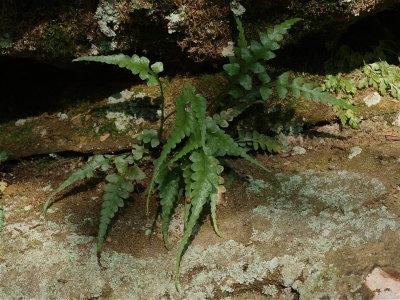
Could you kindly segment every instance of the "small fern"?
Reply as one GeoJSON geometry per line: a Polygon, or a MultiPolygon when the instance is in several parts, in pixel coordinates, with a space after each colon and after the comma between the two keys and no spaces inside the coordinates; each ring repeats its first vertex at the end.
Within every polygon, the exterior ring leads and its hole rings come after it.
{"type": "MultiPolygon", "coordinates": [[[[286,99],[290,93],[296,99],[303,97],[308,100],[312,100],[326,103],[338,107],[337,111],[345,111],[347,116],[352,114],[353,108],[347,101],[335,98],[330,95],[320,87],[316,87],[311,83],[307,82],[301,77],[297,77],[291,78],[290,73],[286,72],[278,76],[274,79],[269,73],[263,63],[276,57],[275,51],[281,48],[280,43],[291,27],[302,19],[297,18],[288,20],[269,29],[265,32],[259,34],[259,40],[253,40],[249,43],[246,39],[241,21],[238,17],[235,17],[236,24],[239,32],[238,42],[238,46],[234,48],[234,56],[229,57],[229,63],[222,66],[229,81],[228,89],[228,93],[231,97],[227,103],[233,103],[233,107],[247,103],[247,107],[253,104],[262,102],[269,105],[277,97],[282,100],[286,99]]],[[[275,152],[279,149],[278,145],[270,138],[264,135],[256,135],[258,134],[255,130],[251,135],[251,141],[242,142],[242,145],[252,145],[255,150],[261,149],[275,152]]],[[[227,127],[227,121],[217,116],[215,119],[221,127],[227,127]]],[[[250,136],[246,136],[247,140],[250,136]]]]}
{"type": "Polygon", "coordinates": [[[229,63],[223,67],[230,82],[228,94],[232,101],[227,102],[231,106],[218,113],[207,116],[207,100],[201,95],[195,93],[195,87],[189,84],[182,88],[181,96],[176,99],[176,115],[175,126],[166,141],[162,140],[162,133],[165,120],[163,88],[158,74],[164,70],[161,61],[151,65],[147,58],[134,55],[130,57],[122,54],[117,55],[79,58],[74,61],[91,61],[117,65],[128,69],[135,75],[146,81],[149,86],[159,86],[162,101],[160,130],[145,129],[143,134],[136,136],[144,145],[134,145],[131,154],[111,155],[98,155],[74,173],[50,195],[45,205],[45,212],[56,194],[77,181],[93,176],[95,170],[100,170],[106,173],[102,208],[97,241],[97,250],[101,251],[109,224],[134,188],[132,182],[143,179],[145,175],[136,164],[137,160],[142,159],[145,152],[144,144],[149,144],[152,149],[162,144],[161,152],[154,162],[154,171],[147,189],[146,210],[149,211],[149,202],[153,189],[157,187],[161,210],[162,232],[165,245],[168,249],[168,228],[176,206],[182,195],[186,198],[184,209],[184,233],[179,245],[176,263],[176,287],[178,288],[181,261],[195,228],[206,206],[210,205],[211,219],[215,232],[219,235],[216,212],[218,192],[224,189],[224,181],[221,175],[223,168],[219,160],[226,155],[241,157],[267,171],[269,170],[246,153],[247,149],[239,144],[273,152],[279,151],[279,145],[269,137],[252,130],[250,135],[240,136],[237,142],[221,128],[227,128],[231,121],[258,100],[269,101],[274,93],[283,99],[291,92],[295,98],[302,96],[307,98],[351,108],[348,104],[336,99],[299,77],[292,80],[287,72],[272,80],[263,63],[275,57],[275,53],[288,30],[301,19],[290,19],[260,34],[258,41],[247,42],[241,20],[235,17],[239,33],[238,46],[234,50],[235,56],[229,57],[229,63]]]}
{"type": "MultiPolygon", "coordinates": [[[[354,95],[358,92],[356,84],[356,80],[351,77],[345,77],[340,73],[335,76],[331,75],[327,75],[321,88],[325,91],[332,92],[336,94],[336,96],[349,104],[352,103],[354,95]]],[[[343,125],[348,124],[355,129],[359,129],[361,121],[357,116],[355,110],[348,109],[338,105],[334,105],[333,109],[343,125]]]]}
{"type": "Polygon", "coordinates": [[[385,60],[380,62],[373,63],[364,66],[362,70],[365,77],[361,79],[358,83],[358,88],[372,87],[378,90],[381,95],[386,95],[388,92],[391,96],[400,100],[400,67],[392,65],[389,65],[385,60]]]}
{"type": "Polygon", "coordinates": [[[108,183],[104,187],[105,194],[103,196],[103,203],[101,211],[99,230],[97,240],[97,252],[100,252],[103,246],[104,240],[107,230],[109,224],[120,207],[121,209],[124,205],[124,200],[126,200],[134,189],[131,180],[125,179],[122,175],[113,173],[106,176],[105,179],[108,183]]]}

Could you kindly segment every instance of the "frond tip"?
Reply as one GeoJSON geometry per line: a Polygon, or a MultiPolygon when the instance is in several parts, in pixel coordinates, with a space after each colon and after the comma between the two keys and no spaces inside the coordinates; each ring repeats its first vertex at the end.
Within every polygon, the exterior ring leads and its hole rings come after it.
{"type": "Polygon", "coordinates": [[[150,62],[149,59],[143,56],[141,57],[135,54],[130,57],[126,55],[122,54],[115,54],[117,55],[99,56],[87,56],[78,58],[73,60],[74,62],[81,61],[87,61],[98,62],[115,65],[119,66],[121,68],[125,68],[131,71],[134,75],[138,75],[141,79],[147,81],[147,86],[155,86],[159,84],[157,74],[162,72],[164,70],[162,62],[157,62],[149,66],[150,62]]]}
{"type": "Polygon", "coordinates": [[[54,196],[69,186],[80,180],[92,177],[95,169],[104,165],[108,164],[109,159],[102,155],[95,155],[91,160],[77,170],[72,174],[54,191],[50,195],[47,199],[44,205],[44,216],[46,216],[48,209],[52,203],[52,200],[54,196]]]}
{"type": "Polygon", "coordinates": [[[133,186],[131,182],[120,175],[115,173],[106,176],[106,180],[108,183],[104,186],[103,190],[106,192],[103,196],[103,203],[101,213],[98,236],[97,239],[97,252],[100,252],[102,248],[104,243],[104,239],[107,231],[108,226],[112,219],[120,208],[124,206],[124,200],[128,198],[130,194],[133,190],[133,186]]]}

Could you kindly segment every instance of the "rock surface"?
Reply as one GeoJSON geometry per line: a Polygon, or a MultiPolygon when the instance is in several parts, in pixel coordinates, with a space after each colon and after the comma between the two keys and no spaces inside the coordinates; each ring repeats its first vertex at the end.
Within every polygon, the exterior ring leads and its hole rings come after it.
{"type": "MultiPolygon", "coordinates": [[[[86,55],[106,54],[124,51],[131,52],[144,51],[148,54],[160,56],[165,61],[188,57],[195,61],[221,61],[221,53],[236,34],[231,24],[231,15],[228,1],[183,0],[165,1],[143,0],[119,0],[55,1],[50,2],[42,1],[28,2],[19,0],[1,2],[0,41],[0,52],[2,56],[32,58],[53,63],[69,63],[71,58],[86,55]]],[[[333,28],[339,33],[357,20],[384,10],[398,3],[400,0],[347,1],[261,1],[256,4],[248,0],[242,0],[242,5],[247,8],[245,22],[249,28],[254,33],[292,17],[301,17],[305,20],[296,32],[296,40],[306,35],[318,33],[324,35],[334,36],[333,28]]]]}
{"type": "MultiPolygon", "coordinates": [[[[364,285],[366,278],[368,287],[381,286],[368,274],[371,267],[377,264],[388,264],[395,269],[400,270],[400,261],[397,254],[399,228],[398,211],[392,211],[381,203],[373,208],[367,203],[383,201],[388,195],[388,190],[380,180],[357,173],[346,171],[321,172],[309,170],[292,176],[279,173],[265,179],[261,188],[257,192],[253,189],[250,196],[260,199],[259,204],[252,208],[241,212],[240,217],[234,217],[235,221],[226,215],[219,220],[228,235],[221,240],[210,241],[211,228],[203,229],[185,255],[182,264],[180,292],[175,290],[173,279],[176,247],[171,251],[143,256],[109,249],[103,253],[100,266],[97,262],[93,237],[79,233],[84,227],[74,221],[75,208],[46,223],[39,217],[38,206],[34,204],[35,209],[26,210],[27,205],[32,206],[32,199],[5,191],[7,223],[4,232],[0,233],[3,241],[0,246],[0,279],[4,284],[0,286],[0,293],[7,298],[60,298],[155,299],[257,299],[268,296],[272,299],[364,299],[368,293],[364,285]],[[242,232],[234,238],[228,226],[233,226],[242,232]]],[[[135,219],[132,224],[120,223],[127,230],[139,231],[141,237],[135,243],[144,243],[147,232],[135,219]]],[[[82,223],[90,226],[92,221],[86,217],[82,223]]],[[[60,210],[59,206],[55,205],[51,215],[60,210]]],[[[154,248],[145,241],[146,247],[154,248]]],[[[114,236],[108,241],[113,243],[114,236]]]]}

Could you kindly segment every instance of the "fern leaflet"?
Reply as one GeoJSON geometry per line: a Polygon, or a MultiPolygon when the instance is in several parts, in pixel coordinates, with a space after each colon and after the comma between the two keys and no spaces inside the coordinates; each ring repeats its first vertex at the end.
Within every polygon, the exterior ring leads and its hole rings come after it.
{"type": "Polygon", "coordinates": [[[278,95],[281,99],[285,98],[290,88],[295,99],[301,96],[308,100],[313,99],[314,101],[318,101],[328,103],[334,105],[338,105],[344,108],[353,109],[353,107],[345,101],[336,98],[331,96],[327,92],[323,92],[321,87],[316,87],[311,83],[304,83],[304,78],[300,77],[295,78],[292,82],[290,82],[289,73],[285,72],[279,76],[277,81],[274,83],[276,87],[278,95]]]}
{"type": "Polygon", "coordinates": [[[238,156],[242,157],[261,168],[266,171],[270,171],[266,167],[261,164],[246,153],[246,150],[238,145],[233,139],[222,130],[214,123],[210,121],[212,119],[208,118],[209,122],[209,130],[207,136],[206,146],[214,156],[226,156],[224,155],[238,156]]]}
{"type": "Polygon", "coordinates": [[[179,182],[179,178],[175,172],[169,171],[167,175],[164,178],[163,182],[160,183],[159,187],[160,193],[159,193],[161,209],[162,231],[165,246],[167,249],[169,248],[168,243],[168,238],[169,226],[172,215],[174,211],[175,206],[178,200],[179,182]]]}
{"type": "Polygon", "coordinates": [[[133,190],[133,186],[132,183],[121,175],[117,174],[110,174],[105,178],[108,183],[102,188],[106,192],[103,196],[103,205],[102,205],[99,229],[97,240],[97,252],[101,252],[103,245],[108,226],[118,209],[124,206],[124,199],[128,199],[130,194],[133,190]]]}
{"type": "Polygon", "coordinates": [[[176,286],[178,289],[178,283],[180,271],[180,267],[181,259],[190,237],[203,209],[203,207],[208,200],[213,189],[216,190],[218,183],[218,173],[217,160],[211,156],[206,155],[204,151],[198,150],[200,151],[193,152],[189,159],[192,161],[191,168],[193,172],[191,177],[192,183],[192,194],[190,215],[178,250],[178,254],[176,266],[176,286]]]}
{"type": "Polygon", "coordinates": [[[51,201],[54,196],[69,186],[82,179],[92,177],[95,169],[103,165],[108,164],[109,159],[102,155],[95,155],[93,159],[88,162],[72,174],[71,174],[67,180],[66,180],[53,192],[50,195],[47,199],[44,206],[44,216],[46,216],[48,208],[52,203],[51,201]]]}
{"type": "Polygon", "coordinates": [[[163,65],[161,62],[157,62],[149,66],[150,61],[145,57],[140,57],[135,54],[131,57],[121,54],[115,54],[117,55],[101,56],[90,56],[82,57],[72,60],[75,61],[87,61],[100,62],[108,64],[118,65],[119,67],[128,69],[135,75],[139,75],[140,79],[147,81],[147,86],[155,86],[159,84],[157,74],[163,71],[163,65]]]}
{"type": "Polygon", "coordinates": [[[189,136],[193,130],[194,126],[194,118],[193,114],[190,110],[186,112],[186,105],[189,104],[189,100],[186,98],[188,94],[193,93],[194,89],[190,84],[187,89],[182,89],[182,96],[176,99],[176,118],[175,127],[168,139],[166,144],[164,145],[161,153],[158,159],[154,162],[155,167],[152,178],[147,189],[146,194],[147,192],[146,209],[148,213],[150,195],[154,186],[155,179],[159,176],[160,171],[162,168],[167,157],[170,153],[184,138],[189,136]]]}
{"type": "Polygon", "coordinates": [[[271,153],[276,152],[280,152],[281,148],[280,144],[278,143],[272,138],[263,134],[259,133],[258,131],[254,130],[253,132],[243,131],[239,131],[239,139],[238,141],[239,145],[243,146],[250,146],[256,151],[260,149],[260,148],[265,151],[266,150],[271,153]]]}

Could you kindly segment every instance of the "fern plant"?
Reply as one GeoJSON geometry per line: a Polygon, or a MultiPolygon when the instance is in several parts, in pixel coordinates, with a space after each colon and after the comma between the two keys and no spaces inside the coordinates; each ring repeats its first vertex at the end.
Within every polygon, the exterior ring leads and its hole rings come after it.
{"type": "MultiPolygon", "coordinates": [[[[345,102],[349,104],[353,103],[353,97],[358,93],[356,82],[354,78],[350,77],[346,77],[339,73],[336,76],[332,75],[327,75],[322,86],[322,90],[330,92],[335,93],[337,97],[341,99],[345,102]]],[[[333,105],[333,109],[343,125],[349,124],[353,129],[359,129],[361,121],[357,116],[354,110],[350,109],[337,105],[333,105]]]]}
{"type": "Polygon", "coordinates": [[[388,93],[393,97],[400,100],[400,67],[392,65],[389,65],[386,61],[382,61],[369,64],[364,66],[362,70],[364,76],[358,83],[358,88],[372,87],[378,90],[381,95],[385,95],[388,93]]]}
{"type": "Polygon", "coordinates": [[[168,227],[177,204],[182,195],[186,199],[184,209],[184,233],[179,245],[176,263],[176,288],[178,284],[181,260],[206,205],[210,207],[212,224],[217,235],[220,235],[217,224],[216,213],[218,190],[223,190],[224,181],[220,174],[223,170],[221,159],[225,156],[241,157],[267,171],[269,170],[247,154],[246,146],[251,145],[256,149],[279,151],[279,145],[269,137],[254,131],[250,135],[245,134],[236,141],[222,129],[228,127],[231,121],[259,99],[265,102],[271,101],[273,93],[283,100],[290,92],[297,98],[301,96],[350,108],[348,104],[332,97],[327,93],[300,78],[291,79],[287,71],[273,81],[261,62],[276,57],[274,51],[280,47],[279,43],[288,29],[301,19],[288,20],[260,35],[260,41],[252,41],[248,46],[241,21],[236,18],[239,35],[238,45],[235,49],[235,56],[230,57],[230,63],[223,66],[230,81],[228,92],[232,106],[207,117],[207,100],[200,94],[195,94],[195,87],[189,84],[182,88],[181,96],[176,99],[176,115],[175,126],[166,141],[162,140],[164,123],[168,116],[164,117],[164,98],[162,86],[158,74],[164,70],[161,61],[151,65],[147,58],[135,55],[131,57],[121,54],[116,55],[80,58],[74,61],[93,61],[117,65],[128,69],[152,86],[159,86],[162,103],[162,116],[159,130],[146,130],[137,137],[143,144],[134,146],[134,153],[119,155],[100,155],[96,156],[73,174],[57,189],[51,194],[45,205],[45,212],[55,195],[68,186],[79,180],[93,176],[95,170],[101,170],[107,174],[102,207],[97,244],[97,250],[101,250],[108,225],[133,188],[132,181],[143,179],[145,174],[138,168],[137,161],[142,158],[145,143],[155,148],[162,144],[162,149],[158,157],[154,162],[154,171],[146,192],[147,196],[146,205],[148,213],[150,196],[156,187],[161,208],[162,233],[165,245],[168,249],[168,227]]]}
{"type": "MultiPolygon", "coordinates": [[[[234,56],[229,57],[229,63],[223,66],[225,76],[228,78],[229,82],[227,89],[230,97],[226,102],[234,105],[240,105],[244,102],[249,104],[249,106],[259,102],[269,105],[277,99],[284,100],[290,95],[297,99],[303,97],[308,100],[324,102],[332,105],[336,107],[338,112],[344,110],[350,115],[353,110],[351,104],[346,101],[335,98],[321,88],[315,86],[311,83],[307,82],[301,77],[292,77],[289,72],[285,72],[275,78],[269,73],[264,65],[266,62],[276,57],[275,51],[281,48],[280,43],[291,27],[302,19],[297,18],[288,20],[269,29],[265,32],[259,33],[259,39],[248,42],[246,38],[241,20],[235,16],[235,20],[239,34],[237,45],[234,49],[234,56]]],[[[241,145],[251,146],[255,150],[261,149],[276,152],[279,148],[276,143],[272,138],[260,133],[253,129],[251,132],[239,131],[239,141],[241,141],[241,145]]]]}
{"type": "MultiPolygon", "coordinates": [[[[216,219],[216,207],[218,187],[223,184],[223,179],[220,175],[223,169],[217,157],[229,155],[242,157],[257,165],[267,171],[267,169],[248,155],[244,148],[240,147],[232,138],[221,129],[221,120],[231,120],[230,113],[225,111],[214,117],[206,117],[206,100],[201,94],[195,94],[195,88],[188,83],[182,90],[182,96],[176,99],[176,120],[175,127],[164,146],[160,155],[154,163],[155,167],[152,179],[148,187],[147,204],[154,186],[158,186],[161,209],[162,229],[165,244],[168,249],[168,227],[181,191],[188,200],[185,204],[185,224],[184,233],[178,251],[176,270],[176,277],[178,281],[181,259],[190,237],[206,204],[210,204],[212,222],[216,233],[219,235],[216,219]],[[176,153],[169,157],[176,148],[176,153]]],[[[222,126],[227,125],[222,121],[222,126]]]]}
{"type": "Polygon", "coordinates": [[[342,101],[331,96],[326,92],[322,91],[321,87],[315,87],[313,84],[305,82],[304,78],[298,77],[291,79],[289,72],[283,73],[273,80],[263,64],[263,63],[276,57],[275,51],[281,48],[279,42],[283,40],[284,36],[292,26],[302,19],[297,18],[288,20],[267,30],[268,31],[259,34],[259,40],[252,40],[250,43],[246,40],[242,23],[237,16],[235,19],[239,33],[238,46],[234,48],[234,56],[229,57],[229,63],[224,65],[223,68],[230,82],[228,94],[237,100],[245,99],[249,101],[254,101],[260,99],[266,102],[273,100],[273,94],[277,94],[280,99],[285,99],[290,92],[295,98],[303,97],[309,100],[319,101],[342,106],[351,109],[350,105],[342,101]]]}

